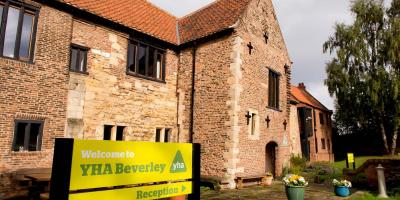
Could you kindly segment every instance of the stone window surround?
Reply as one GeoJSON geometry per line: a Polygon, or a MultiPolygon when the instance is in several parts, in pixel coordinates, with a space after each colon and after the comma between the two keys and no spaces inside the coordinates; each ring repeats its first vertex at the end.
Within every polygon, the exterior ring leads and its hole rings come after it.
{"type": "Polygon", "coordinates": [[[253,109],[248,109],[248,113],[252,116],[249,120],[248,127],[248,138],[251,140],[259,140],[260,130],[260,119],[259,112],[257,110],[253,109]],[[253,122],[255,123],[254,126],[254,131],[252,131],[253,126],[253,122]],[[254,118],[256,119],[253,119],[254,118]]]}
{"type": "MultiPolygon", "coordinates": [[[[100,133],[104,134],[104,129],[106,126],[110,126],[112,127],[111,130],[111,134],[110,141],[117,141],[117,128],[120,127],[124,127],[123,132],[122,141],[126,141],[125,140],[127,134],[128,128],[128,126],[119,124],[105,123],[102,126],[102,132],[100,133]]],[[[101,138],[103,139],[104,135],[103,134],[101,138]]]]}
{"type": "Polygon", "coordinates": [[[152,141],[164,143],[167,142],[172,142],[171,140],[172,130],[174,129],[170,128],[166,127],[167,128],[161,128],[157,127],[155,130],[154,135],[154,139],[152,141]],[[156,141],[157,135],[156,137],[157,131],[158,130],[160,130],[160,134],[159,139],[161,141],[156,141]],[[167,133],[168,133],[167,140],[168,141],[165,141],[165,137],[167,133]],[[166,132],[167,130],[168,132],[166,132]]]}
{"type": "Polygon", "coordinates": [[[1,29],[0,32],[4,34],[1,34],[0,39],[0,56],[4,58],[25,62],[32,64],[34,59],[34,54],[36,39],[37,28],[39,15],[39,8],[35,6],[22,2],[14,0],[5,0],[4,2],[0,0],[0,5],[2,5],[3,9],[0,24],[1,29]],[[27,58],[23,59],[19,58],[19,52],[21,41],[22,30],[22,26],[23,20],[18,23],[17,29],[17,33],[15,42],[14,57],[8,57],[3,55],[5,35],[5,31],[6,28],[8,9],[11,5],[12,7],[19,9],[19,17],[24,17],[24,13],[31,13],[33,16],[32,31],[30,36],[29,54],[27,58]]]}

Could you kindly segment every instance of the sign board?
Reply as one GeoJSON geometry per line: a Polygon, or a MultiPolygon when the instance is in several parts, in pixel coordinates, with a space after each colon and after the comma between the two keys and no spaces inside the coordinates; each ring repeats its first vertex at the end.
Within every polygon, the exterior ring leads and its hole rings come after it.
{"type": "Polygon", "coordinates": [[[175,183],[159,185],[155,185],[139,187],[127,188],[122,189],[110,190],[91,192],[72,194],[71,193],[68,200],[89,200],[93,199],[100,200],[105,200],[116,199],[117,196],[119,200],[130,200],[135,199],[139,200],[156,199],[164,198],[181,195],[190,194],[192,190],[192,182],[181,182],[179,183],[175,183]]]}
{"type": "Polygon", "coordinates": [[[193,193],[192,186],[198,192],[197,188],[200,178],[200,148],[198,144],[180,143],[127,142],[117,141],[83,140],[65,139],[56,139],[54,154],[51,185],[50,198],[59,200],[70,199],[76,200],[85,199],[94,199],[98,200],[107,199],[125,199],[131,199],[135,196],[137,197],[132,199],[149,199],[162,198],[193,193]],[[172,182],[166,185],[165,182],[172,182]],[[142,187],[133,187],[138,185],[142,187]]]}
{"type": "Polygon", "coordinates": [[[355,162],[354,159],[354,154],[352,153],[347,153],[347,157],[348,163],[354,163],[355,162]]]}

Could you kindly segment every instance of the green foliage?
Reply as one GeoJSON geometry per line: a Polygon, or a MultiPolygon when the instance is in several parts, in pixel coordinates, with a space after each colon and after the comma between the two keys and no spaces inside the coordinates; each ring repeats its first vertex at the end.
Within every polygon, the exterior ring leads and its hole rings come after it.
{"type": "Polygon", "coordinates": [[[327,77],[325,82],[331,95],[337,98],[336,107],[335,126],[341,134],[351,134],[355,133],[357,129],[369,129],[382,134],[383,144],[388,153],[391,149],[393,154],[396,147],[396,137],[400,123],[400,72],[400,0],[393,0],[390,8],[386,9],[383,4],[383,1],[373,0],[357,0],[352,3],[351,11],[355,17],[355,22],[349,25],[341,23],[336,24],[335,28],[336,32],[324,43],[323,48],[325,53],[334,54],[334,58],[326,65],[327,77]],[[386,138],[392,138],[392,146],[390,148],[386,138]],[[389,137],[385,136],[388,131],[390,132],[389,137]]]}
{"type": "Polygon", "coordinates": [[[296,156],[292,155],[292,157],[290,159],[291,167],[297,167],[305,169],[304,168],[306,167],[307,163],[307,159],[305,158],[299,157],[301,156],[296,156]]]}

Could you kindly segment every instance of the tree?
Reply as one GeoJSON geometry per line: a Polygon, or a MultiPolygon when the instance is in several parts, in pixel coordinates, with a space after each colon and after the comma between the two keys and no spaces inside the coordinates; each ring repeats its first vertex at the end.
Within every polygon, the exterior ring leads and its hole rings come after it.
{"type": "Polygon", "coordinates": [[[326,70],[328,77],[325,82],[331,95],[335,95],[337,99],[336,112],[338,120],[342,120],[341,125],[354,128],[355,125],[361,127],[369,126],[377,128],[381,135],[384,147],[387,153],[394,154],[396,149],[398,129],[400,122],[399,114],[400,112],[399,83],[400,45],[400,0],[393,0],[390,9],[385,8],[382,0],[357,0],[352,3],[351,10],[355,17],[354,21],[350,26],[339,22],[335,27],[335,33],[323,46],[324,53],[334,54],[333,58],[327,65],[326,70]],[[391,137],[391,145],[389,148],[388,138],[391,137]]]}

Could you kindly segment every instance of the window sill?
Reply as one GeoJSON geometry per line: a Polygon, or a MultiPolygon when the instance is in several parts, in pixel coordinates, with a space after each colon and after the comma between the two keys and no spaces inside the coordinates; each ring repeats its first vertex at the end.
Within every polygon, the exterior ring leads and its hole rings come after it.
{"type": "Polygon", "coordinates": [[[266,107],[266,108],[280,112],[282,112],[282,110],[278,108],[267,106],[266,107]]]}
{"type": "Polygon", "coordinates": [[[152,78],[145,76],[134,73],[128,71],[127,73],[126,71],[126,74],[131,76],[143,79],[152,81],[160,83],[166,84],[166,81],[165,80],[161,80],[153,78],[152,78]]]}
{"type": "Polygon", "coordinates": [[[22,60],[15,58],[3,56],[0,56],[0,58],[13,61],[22,63],[27,64],[34,64],[33,60],[29,59],[31,60],[22,60]]]}
{"type": "Polygon", "coordinates": [[[78,71],[72,70],[68,70],[73,73],[85,75],[89,75],[89,73],[87,72],[78,71]]]}
{"type": "Polygon", "coordinates": [[[37,155],[43,153],[43,151],[11,151],[11,154],[14,155],[37,155]]]}

